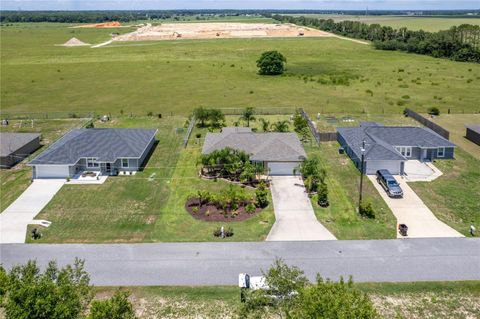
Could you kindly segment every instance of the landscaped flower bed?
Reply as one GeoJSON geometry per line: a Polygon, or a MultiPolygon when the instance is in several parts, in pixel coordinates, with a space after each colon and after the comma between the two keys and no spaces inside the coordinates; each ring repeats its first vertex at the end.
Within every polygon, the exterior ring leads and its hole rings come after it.
{"type": "Polygon", "coordinates": [[[195,194],[189,197],[185,205],[186,210],[195,218],[206,221],[240,221],[245,220],[254,216],[263,210],[268,204],[268,191],[263,183],[257,190],[254,198],[250,197],[243,189],[238,190],[232,186],[225,190],[217,194],[211,193],[207,191],[199,191],[195,194]]]}

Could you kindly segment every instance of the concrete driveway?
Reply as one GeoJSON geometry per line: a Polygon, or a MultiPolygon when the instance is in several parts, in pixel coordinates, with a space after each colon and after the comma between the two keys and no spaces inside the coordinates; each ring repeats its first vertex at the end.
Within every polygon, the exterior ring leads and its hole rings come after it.
{"type": "Polygon", "coordinates": [[[34,180],[32,184],[8,207],[0,214],[0,243],[24,243],[25,241],[27,226],[35,217],[48,203],[64,184],[65,180],[53,179],[47,179],[43,180],[34,180]]]}
{"type": "Polygon", "coordinates": [[[317,219],[310,201],[305,191],[303,181],[300,177],[290,176],[273,176],[271,186],[272,197],[276,220],[266,240],[269,241],[298,241],[321,240],[336,240],[335,236],[326,229],[317,219]]]}
{"type": "MultiPolygon", "coordinates": [[[[408,237],[412,238],[431,237],[465,237],[449,226],[437,219],[432,212],[409,186],[405,180],[398,176],[395,176],[404,193],[404,198],[390,198],[382,187],[377,181],[375,175],[369,175],[368,177],[392,211],[397,219],[397,224],[406,224],[408,227],[408,237]]],[[[397,232],[397,238],[405,238],[397,232]]]]}
{"type": "Polygon", "coordinates": [[[405,162],[405,179],[410,182],[421,181],[432,181],[444,174],[430,162],[422,162],[418,160],[409,160],[405,162]]]}

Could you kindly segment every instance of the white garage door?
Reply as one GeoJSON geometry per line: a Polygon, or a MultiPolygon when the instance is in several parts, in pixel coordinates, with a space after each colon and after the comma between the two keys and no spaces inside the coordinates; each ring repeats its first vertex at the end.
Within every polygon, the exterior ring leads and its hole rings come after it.
{"type": "Polygon", "coordinates": [[[384,169],[388,170],[391,174],[395,175],[399,175],[401,171],[401,161],[368,161],[367,164],[366,170],[367,174],[371,175],[372,174],[376,174],[376,171],[380,169],[384,169]]]}
{"type": "Polygon", "coordinates": [[[65,178],[69,176],[69,166],[62,166],[64,165],[57,166],[51,165],[53,166],[47,165],[37,165],[36,167],[35,165],[36,174],[36,178],[65,178]]]}
{"type": "Polygon", "coordinates": [[[294,169],[298,167],[300,163],[298,162],[268,162],[268,167],[270,171],[270,175],[294,175],[293,173],[294,169]]]}

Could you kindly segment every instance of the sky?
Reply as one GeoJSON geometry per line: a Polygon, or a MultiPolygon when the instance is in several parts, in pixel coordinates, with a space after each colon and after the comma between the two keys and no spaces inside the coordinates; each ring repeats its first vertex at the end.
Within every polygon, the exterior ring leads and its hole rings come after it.
{"type": "Polygon", "coordinates": [[[370,10],[440,10],[463,9],[480,9],[480,0],[358,0],[333,0],[329,1],[323,0],[251,0],[178,0],[174,1],[170,0],[0,0],[0,9],[3,10],[160,10],[183,9],[298,9],[321,10],[363,10],[367,8],[370,10]]]}

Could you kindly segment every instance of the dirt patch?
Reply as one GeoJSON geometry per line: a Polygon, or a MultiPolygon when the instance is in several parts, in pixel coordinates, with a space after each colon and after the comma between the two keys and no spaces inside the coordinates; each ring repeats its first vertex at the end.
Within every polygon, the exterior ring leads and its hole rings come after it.
{"type": "Polygon", "coordinates": [[[84,42],[74,37],[73,37],[62,45],[60,46],[70,47],[85,46],[89,46],[90,44],[84,42]]]}
{"type": "Polygon", "coordinates": [[[149,24],[140,28],[133,32],[115,37],[113,41],[137,41],[160,40],[189,39],[237,38],[275,37],[331,37],[332,34],[312,28],[302,27],[292,24],[271,24],[249,23],[176,23],[174,24],[164,24],[157,26],[153,26],[149,24]]]}
{"type": "Polygon", "coordinates": [[[93,24],[82,25],[71,27],[74,28],[114,28],[121,27],[121,23],[117,21],[113,21],[109,22],[93,24]]]}
{"type": "Polygon", "coordinates": [[[196,219],[206,221],[220,221],[227,222],[242,221],[250,218],[256,215],[262,211],[262,209],[257,207],[253,213],[246,212],[245,208],[246,204],[240,205],[238,209],[234,211],[229,210],[225,211],[219,209],[215,206],[210,204],[205,204],[199,207],[199,203],[198,199],[189,199],[185,205],[185,209],[196,219]],[[197,207],[198,211],[194,212],[197,207]]]}

